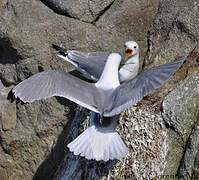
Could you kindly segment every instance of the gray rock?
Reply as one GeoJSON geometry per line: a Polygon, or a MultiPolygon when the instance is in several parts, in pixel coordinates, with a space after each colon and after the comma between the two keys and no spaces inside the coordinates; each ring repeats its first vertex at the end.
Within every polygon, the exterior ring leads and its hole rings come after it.
{"type": "MultiPolygon", "coordinates": [[[[198,45],[195,52],[197,53],[191,55],[191,56],[183,66],[168,83],[163,86],[159,94],[163,97],[168,94],[169,91],[173,91],[165,98],[163,105],[163,116],[168,126],[167,137],[167,143],[168,149],[166,157],[166,165],[164,171],[161,175],[177,175],[182,178],[187,179],[188,175],[194,175],[198,174],[197,165],[197,157],[198,147],[197,140],[198,133],[195,127],[197,126],[196,121],[198,117],[197,115],[198,101],[197,96],[198,90],[198,74],[196,75],[199,69],[198,64],[196,61],[198,57],[198,45]],[[175,85],[180,79],[181,81],[187,76],[188,76],[184,83],[183,81],[175,90],[175,85]]],[[[163,64],[183,56],[194,48],[198,43],[198,16],[199,4],[195,1],[172,1],[168,0],[164,1],[160,0],[159,7],[157,15],[153,25],[150,30],[148,35],[148,52],[145,60],[146,68],[149,68],[153,66],[163,64]]]]}
{"type": "MultiPolygon", "coordinates": [[[[198,179],[199,179],[198,161],[199,143],[199,120],[198,122],[199,115],[198,117],[199,112],[197,112],[197,120],[194,126],[187,142],[185,151],[181,160],[181,163],[178,169],[178,176],[182,178],[180,179],[184,179],[183,177],[189,177],[185,179],[198,179]]],[[[197,103],[198,108],[199,110],[199,103],[197,103]]],[[[199,94],[197,100],[198,102],[199,100],[199,94]]]]}
{"type": "Polygon", "coordinates": [[[166,97],[163,103],[163,116],[167,124],[175,129],[175,131],[181,135],[182,135],[183,140],[186,141],[188,137],[196,119],[194,119],[196,113],[198,109],[198,105],[199,86],[198,80],[199,76],[199,73],[194,73],[175,89],[166,97]]]}
{"type": "Polygon", "coordinates": [[[66,0],[42,0],[44,3],[56,12],[60,14],[65,14],[65,15],[85,22],[90,22],[90,23],[94,21],[114,2],[114,0],[100,0],[102,1],[94,0],[72,0],[74,1],[66,0]]]}
{"type": "Polygon", "coordinates": [[[4,131],[8,130],[15,129],[16,125],[16,107],[14,103],[12,104],[11,105],[9,100],[7,100],[8,93],[11,89],[10,87],[8,88],[4,87],[1,81],[0,82],[0,90],[1,88],[0,95],[0,100],[1,98],[0,105],[0,129],[4,130],[4,131]]]}
{"type": "Polygon", "coordinates": [[[145,59],[145,64],[151,67],[155,65],[159,65],[161,63],[167,63],[180,56],[182,56],[190,51],[197,45],[198,39],[199,28],[198,27],[199,25],[198,20],[199,16],[198,11],[199,7],[198,3],[194,0],[190,1],[182,0],[181,1],[175,0],[160,0],[158,11],[156,18],[153,25],[150,30],[148,36],[148,51],[147,55],[145,59]]]}
{"type": "Polygon", "coordinates": [[[167,164],[165,170],[165,174],[177,174],[178,169],[178,176],[184,176],[184,177],[188,175],[193,176],[192,172],[194,167],[194,163],[199,146],[199,142],[196,138],[199,136],[198,131],[198,121],[197,123],[199,110],[199,73],[195,72],[186,78],[184,82],[183,82],[167,96],[163,102],[163,117],[169,127],[168,130],[168,155],[167,164]]]}

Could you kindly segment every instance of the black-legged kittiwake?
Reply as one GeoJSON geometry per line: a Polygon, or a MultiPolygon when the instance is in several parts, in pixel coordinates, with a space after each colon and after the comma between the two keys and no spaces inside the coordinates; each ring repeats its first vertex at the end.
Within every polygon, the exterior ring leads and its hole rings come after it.
{"type": "MultiPolygon", "coordinates": [[[[102,124],[100,124],[100,115],[92,111],[91,110],[90,126],[86,130],[70,143],[66,146],[76,155],[80,155],[90,159],[102,160],[106,161],[110,159],[120,159],[128,154],[128,149],[121,139],[117,132],[115,130],[119,116],[109,117],[103,118],[102,124]],[[121,147],[120,154],[110,149],[116,149],[117,147],[121,147]],[[106,141],[103,140],[106,139],[106,141]]],[[[93,81],[98,81],[103,71],[105,64],[110,53],[106,52],[91,52],[87,53],[75,50],[67,50],[55,45],[52,46],[58,51],[58,56],[72,64],[78,71],[82,73],[84,77],[93,81]]],[[[119,68],[119,78],[120,84],[133,78],[138,74],[139,68],[139,48],[138,44],[134,41],[129,41],[124,44],[124,51],[122,55],[121,54],[122,59],[119,68]]]]}
{"type": "MultiPolygon", "coordinates": [[[[106,161],[110,159],[119,159],[125,156],[128,150],[115,130],[117,115],[138,102],[145,96],[158,88],[174,74],[180,67],[187,58],[189,54],[178,60],[173,62],[152,68],[143,72],[134,78],[121,84],[120,82],[118,70],[122,59],[120,54],[115,53],[111,53],[108,57],[100,77],[96,83],[90,83],[80,79],[66,72],[57,70],[48,70],[34,75],[20,83],[12,90],[15,96],[20,98],[24,102],[34,102],[32,101],[48,98],[54,96],[59,96],[64,97],[92,111],[96,112],[95,116],[99,116],[99,118],[92,117],[93,121],[100,120],[97,122],[91,122],[91,126],[70,144],[68,145],[70,149],[74,154],[84,156],[88,159],[102,160],[106,161]]],[[[134,55],[132,52],[132,58],[134,55]]]]}

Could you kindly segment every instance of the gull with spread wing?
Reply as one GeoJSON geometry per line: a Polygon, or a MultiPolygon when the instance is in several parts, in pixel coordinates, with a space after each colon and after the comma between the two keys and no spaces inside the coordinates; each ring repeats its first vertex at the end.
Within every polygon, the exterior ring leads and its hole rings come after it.
{"type": "MultiPolygon", "coordinates": [[[[118,114],[140,101],[143,97],[157,89],[173,75],[180,67],[187,58],[189,54],[178,60],[173,62],[152,68],[141,73],[137,76],[121,84],[120,83],[120,76],[118,72],[122,59],[121,55],[116,53],[111,53],[108,57],[100,76],[96,83],[89,83],[63,71],[55,70],[48,70],[34,75],[20,83],[12,90],[15,96],[20,98],[24,102],[34,102],[32,101],[48,98],[54,96],[58,96],[66,98],[98,114],[93,114],[99,118],[92,117],[91,126],[72,142],[68,146],[74,154],[84,156],[88,159],[102,160],[106,161],[110,159],[119,159],[123,157],[127,154],[128,150],[115,130],[118,114]]],[[[136,55],[136,51],[131,53],[131,58],[136,55]]]]}
{"type": "MultiPolygon", "coordinates": [[[[106,161],[110,159],[120,159],[125,156],[128,152],[127,148],[115,130],[119,116],[108,117],[104,117],[100,125],[100,117],[98,113],[91,111],[90,126],[81,134],[77,138],[67,145],[71,152],[72,152],[76,155],[80,155],[90,159],[102,160],[106,161]],[[121,153],[112,152],[114,151],[108,152],[111,146],[113,150],[121,146],[121,153]],[[116,145],[112,144],[116,142],[116,145]],[[106,141],[103,140],[106,139],[106,141]]],[[[87,53],[75,50],[67,50],[55,45],[52,46],[58,51],[58,56],[63,59],[72,64],[78,71],[82,73],[84,77],[95,82],[99,79],[103,71],[105,64],[110,53],[106,52],[91,52],[87,53]]],[[[129,41],[124,44],[124,51],[122,55],[121,54],[122,59],[118,70],[120,83],[127,81],[134,78],[138,74],[139,68],[139,48],[138,44],[134,41],[129,41]]]]}

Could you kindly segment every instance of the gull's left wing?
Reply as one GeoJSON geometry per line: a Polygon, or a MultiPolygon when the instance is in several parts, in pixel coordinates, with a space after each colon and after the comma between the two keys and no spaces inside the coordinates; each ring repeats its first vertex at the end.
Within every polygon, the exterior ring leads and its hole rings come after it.
{"type": "Polygon", "coordinates": [[[173,74],[177,71],[187,58],[189,55],[185,56],[179,60],[166,64],[155,67],[152,68],[143,72],[135,78],[121,85],[113,92],[112,99],[113,103],[110,104],[106,109],[106,110],[103,115],[106,116],[113,116],[119,114],[126,109],[139,102],[142,98],[161,86],[164,82],[168,81],[173,74]]]}
{"type": "Polygon", "coordinates": [[[97,81],[100,77],[104,68],[104,66],[110,53],[106,52],[88,52],[88,53],[75,50],[66,50],[58,46],[54,45],[52,45],[54,49],[55,49],[59,52],[58,53],[57,55],[61,58],[69,62],[70,63],[87,78],[92,80],[97,81]]]}

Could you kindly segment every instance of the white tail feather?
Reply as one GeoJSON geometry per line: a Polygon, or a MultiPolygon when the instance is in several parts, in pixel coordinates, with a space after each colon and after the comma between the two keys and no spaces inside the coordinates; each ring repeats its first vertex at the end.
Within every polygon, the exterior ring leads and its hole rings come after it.
{"type": "Polygon", "coordinates": [[[79,155],[84,157],[88,159],[94,159],[98,161],[101,160],[106,161],[116,159],[120,159],[126,156],[128,152],[128,149],[116,131],[110,132],[99,131],[94,125],[92,126],[91,126],[70,143],[67,146],[70,150],[72,152],[76,155],[79,155]]]}

